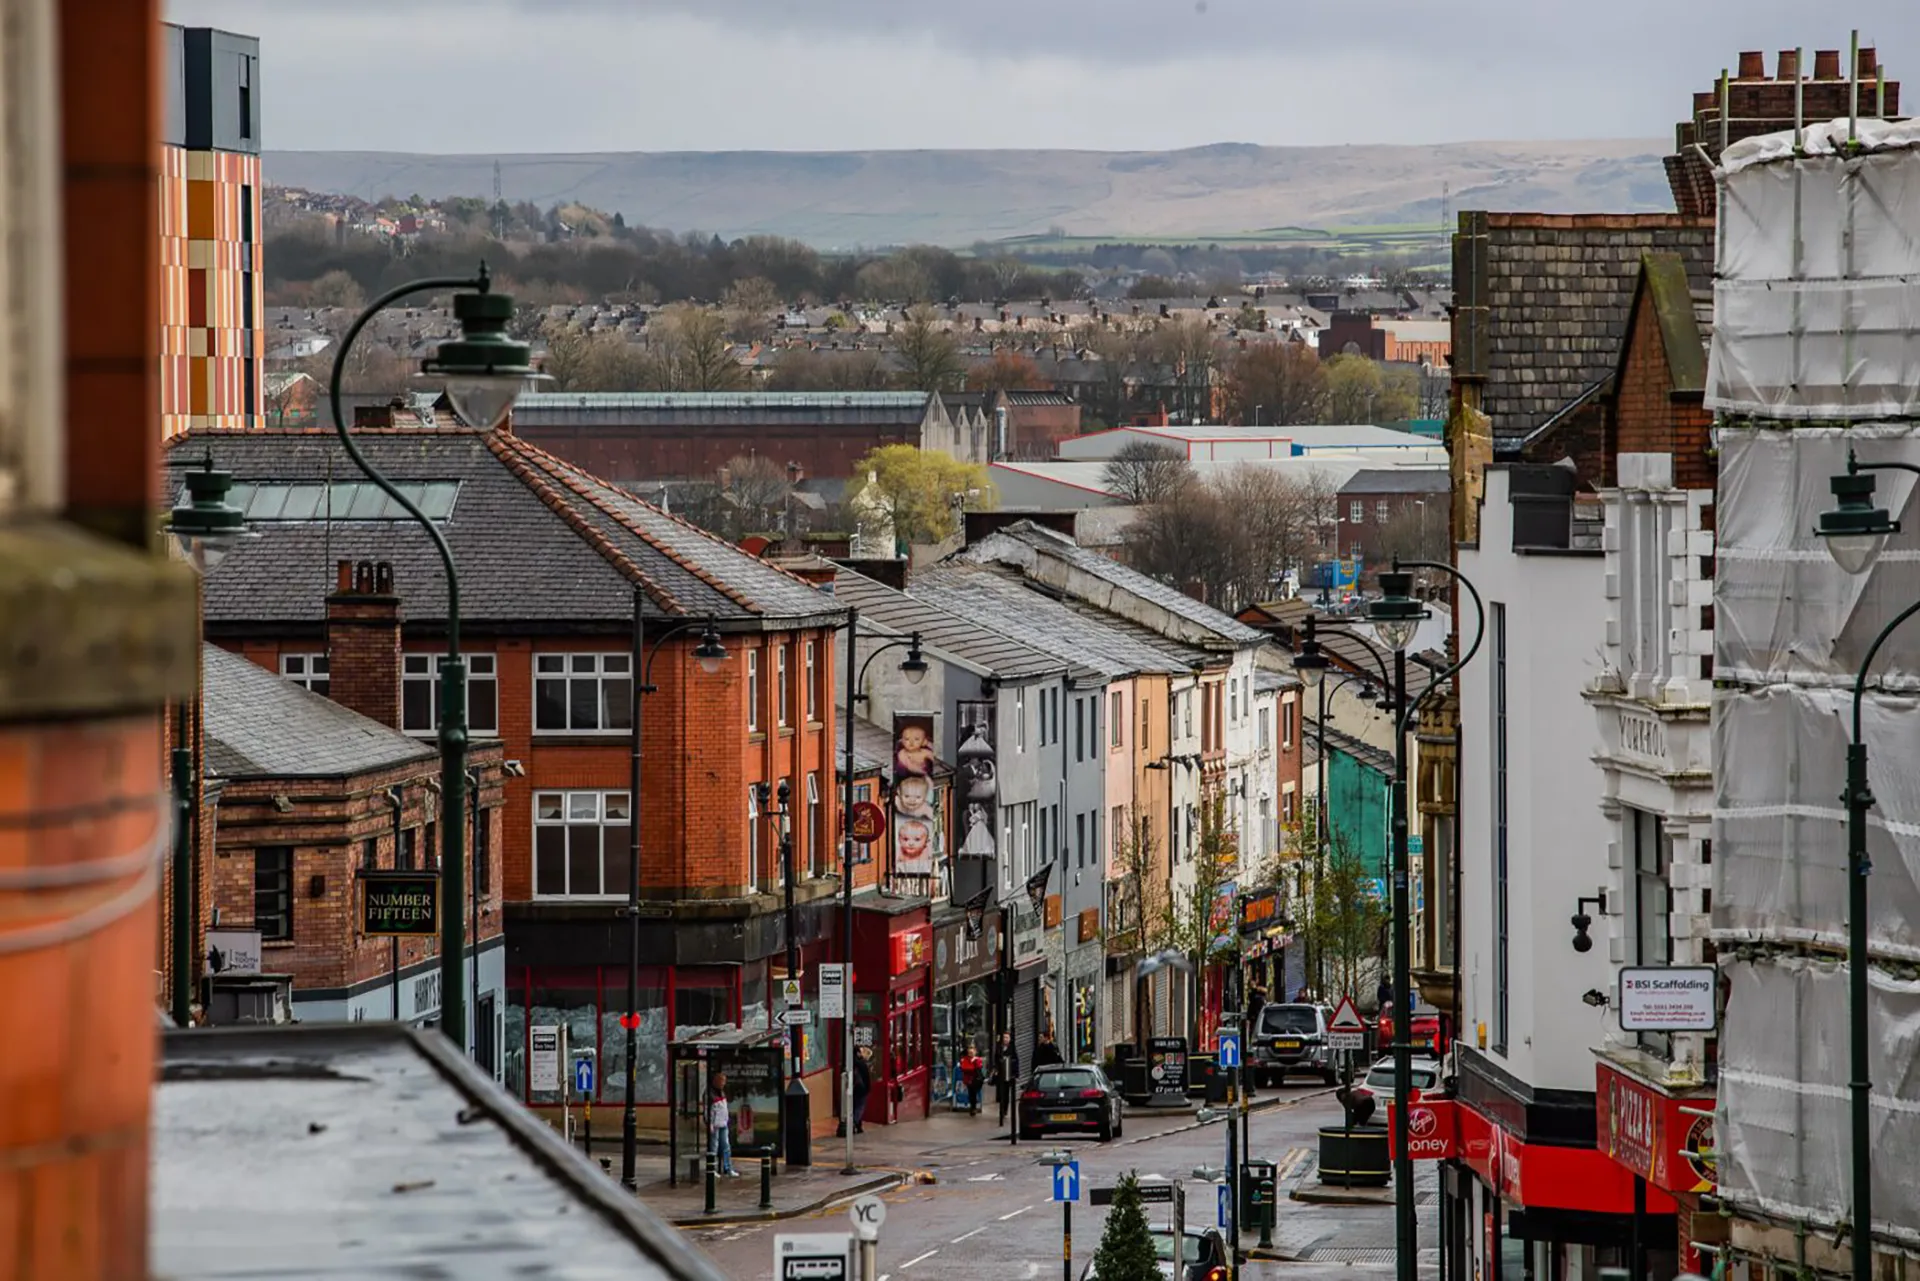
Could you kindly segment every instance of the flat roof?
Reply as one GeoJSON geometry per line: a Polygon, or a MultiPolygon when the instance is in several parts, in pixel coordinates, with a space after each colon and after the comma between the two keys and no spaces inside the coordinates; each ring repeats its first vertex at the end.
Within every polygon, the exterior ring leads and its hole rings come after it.
{"type": "Polygon", "coordinates": [[[723,1280],[724,1275],[667,1224],[518,1104],[436,1033],[385,1023],[168,1030],[152,1118],[150,1243],[152,1273],[175,1281],[269,1275],[279,1278],[459,1277],[466,1281],[528,1277],[723,1280]]]}

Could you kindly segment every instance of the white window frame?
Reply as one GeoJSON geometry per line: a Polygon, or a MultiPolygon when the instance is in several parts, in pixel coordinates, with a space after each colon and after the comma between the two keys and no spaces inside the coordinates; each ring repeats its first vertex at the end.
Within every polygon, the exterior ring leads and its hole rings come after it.
{"type": "Polygon", "coordinates": [[[760,733],[760,702],[759,649],[750,647],[746,652],[746,668],[745,695],[747,703],[747,728],[749,733],[760,733]]]}
{"type": "MultiPolygon", "coordinates": [[[[413,736],[431,737],[437,734],[440,690],[439,664],[444,652],[421,652],[409,651],[402,654],[401,720],[403,732],[413,736]],[[428,719],[425,725],[409,722],[408,686],[422,686],[426,688],[428,719]]],[[[462,657],[467,667],[468,730],[478,735],[497,735],[499,731],[498,655],[487,653],[464,653],[462,657]],[[491,686],[492,715],[484,725],[474,713],[477,691],[481,685],[491,686]]]]}
{"type": "Polygon", "coordinates": [[[1015,718],[1017,729],[1016,751],[1024,753],[1027,747],[1027,732],[1025,687],[1014,690],[1015,718]]]}
{"type": "Polygon", "coordinates": [[[1288,751],[1293,747],[1295,735],[1297,701],[1289,696],[1281,701],[1281,747],[1288,751]]]}
{"type": "Polygon", "coordinates": [[[804,642],[803,657],[803,679],[805,683],[804,703],[805,717],[810,724],[818,721],[817,676],[816,641],[808,640],[804,642]]]}
{"type": "Polygon", "coordinates": [[[1124,700],[1124,692],[1115,690],[1111,696],[1110,750],[1118,750],[1124,747],[1124,730],[1126,719],[1124,700]]]}
{"type": "Polygon", "coordinates": [[[568,651],[536,652],[533,657],[532,703],[533,735],[540,736],[630,735],[632,705],[630,652],[568,651]],[[573,726],[572,684],[590,679],[599,687],[597,722],[594,726],[573,726]],[[540,724],[540,702],[542,686],[560,680],[566,688],[566,727],[558,728],[540,724]],[[628,692],[616,701],[608,697],[608,684],[627,683],[628,692]],[[609,714],[616,706],[628,724],[613,725],[609,714]],[[556,673],[548,665],[558,659],[562,668],[556,673]],[[591,668],[582,668],[582,663],[591,663],[591,668]]]}
{"type": "Polygon", "coordinates": [[[1378,498],[1375,503],[1375,513],[1376,523],[1383,525],[1389,523],[1391,515],[1391,505],[1389,500],[1385,498],[1378,498]]]}
{"type": "Polygon", "coordinates": [[[330,692],[330,673],[329,658],[326,652],[303,652],[299,653],[282,653],[279,658],[279,671],[281,676],[304,689],[326,697],[330,692]]]}
{"type": "Polygon", "coordinates": [[[627,829],[631,822],[630,794],[625,791],[544,789],[533,794],[533,893],[535,899],[623,899],[629,891],[625,884],[607,885],[606,841],[609,828],[627,829]],[[571,885],[573,829],[594,828],[600,842],[600,889],[592,892],[579,892],[571,885]],[[567,845],[562,862],[564,887],[559,893],[545,888],[540,884],[541,832],[555,828],[567,830],[567,845]],[[546,806],[558,803],[558,815],[543,812],[546,806]]]}
{"type": "Polygon", "coordinates": [[[1258,751],[1263,754],[1267,753],[1271,748],[1270,726],[1266,708],[1260,708],[1257,713],[1257,743],[1258,751]]]}
{"type": "Polygon", "coordinates": [[[789,685],[788,647],[784,642],[775,646],[775,666],[774,679],[776,694],[775,702],[776,716],[776,726],[783,728],[789,724],[791,711],[791,695],[789,685]]]}
{"type": "Polygon", "coordinates": [[[1349,516],[1349,524],[1363,524],[1365,520],[1365,507],[1364,500],[1355,499],[1350,501],[1349,516]]]}

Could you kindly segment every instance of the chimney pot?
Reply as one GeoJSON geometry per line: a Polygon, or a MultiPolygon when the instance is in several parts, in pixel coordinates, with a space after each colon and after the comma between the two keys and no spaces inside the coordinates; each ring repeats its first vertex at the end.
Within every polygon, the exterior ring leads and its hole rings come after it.
{"type": "Polygon", "coordinates": [[[1842,78],[1841,67],[1841,55],[1839,50],[1816,50],[1813,79],[1818,80],[1838,80],[1842,78]]]}
{"type": "Polygon", "coordinates": [[[352,588],[353,574],[353,568],[351,559],[340,559],[337,563],[336,591],[343,593],[349,592],[352,588]]]}
{"type": "Polygon", "coordinates": [[[1878,77],[1877,50],[1873,47],[1861,47],[1858,52],[1858,75],[1861,80],[1872,80],[1878,77]]]}
{"type": "Polygon", "coordinates": [[[1763,51],[1743,51],[1739,54],[1738,73],[1737,79],[1747,80],[1762,79],[1766,77],[1763,51]]]}
{"type": "Polygon", "coordinates": [[[1799,49],[1779,51],[1776,78],[1782,81],[1791,81],[1799,79],[1799,49]]]}

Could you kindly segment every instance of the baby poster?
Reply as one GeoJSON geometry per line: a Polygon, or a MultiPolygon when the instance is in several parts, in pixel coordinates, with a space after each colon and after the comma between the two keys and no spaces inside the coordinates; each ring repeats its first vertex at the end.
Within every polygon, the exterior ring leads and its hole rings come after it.
{"type": "Polygon", "coordinates": [[[932,876],[935,859],[940,852],[938,798],[933,779],[935,760],[934,717],[929,713],[896,713],[893,719],[893,783],[891,799],[891,818],[895,876],[932,876]]]}

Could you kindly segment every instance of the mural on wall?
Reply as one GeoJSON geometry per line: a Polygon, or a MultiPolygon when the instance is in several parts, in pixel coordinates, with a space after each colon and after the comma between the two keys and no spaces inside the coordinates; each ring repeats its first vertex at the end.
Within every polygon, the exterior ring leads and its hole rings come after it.
{"type": "Polygon", "coordinates": [[[939,810],[939,795],[934,784],[934,716],[929,713],[896,713],[893,718],[894,776],[890,802],[894,875],[926,878],[934,874],[937,859],[943,854],[939,810]]]}
{"type": "Polygon", "coordinates": [[[964,701],[956,703],[956,775],[952,790],[957,836],[951,891],[956,898],[976,897],[993,884],[997,851],[998,799],[996,703],[989,701],[964,701]]]}

